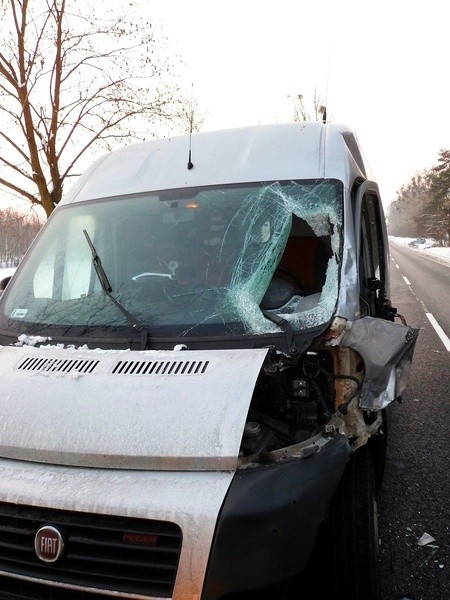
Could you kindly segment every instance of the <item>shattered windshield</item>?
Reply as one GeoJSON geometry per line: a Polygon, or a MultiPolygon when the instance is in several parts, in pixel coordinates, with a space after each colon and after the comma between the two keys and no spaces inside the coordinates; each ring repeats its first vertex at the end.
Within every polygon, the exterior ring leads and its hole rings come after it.
{"type": "Polygon", "coordinates": [[[290,181],[191,188],[72,204],[57,210],[48,223],[3,299],[1,330],[19,324],[22,331],[36,324],[64,328],[69,333],[71,327],[114,329],[130,326],[124,316],[102,287],[93,265],[92,254],[84,232],[88,234],[101,261],[115,299],[153,336],[174,337],[263,334],[281,331],[269,316],[275,314],[288,321],[294,331],[323,324],[332,317],[337,298],[342,216],[342,186],[338,181],[290,181]]]}

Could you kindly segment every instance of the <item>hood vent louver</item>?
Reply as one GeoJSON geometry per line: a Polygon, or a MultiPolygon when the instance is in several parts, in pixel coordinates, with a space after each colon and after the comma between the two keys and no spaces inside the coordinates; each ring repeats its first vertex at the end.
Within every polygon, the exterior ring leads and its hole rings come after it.
{"type": "Polygon", "coordinates": [[[87,374],[92,373],[99,363],[99,360],[77,359],[62,359],[29,357],[25,357],[17,366],[18,370],[30,372],[63,373],[78,373],[87,374]]]}
{"type": "Polygon", "coordinates": [[[125,361],[119,361],[114,367],[113,374],[142,375],[201,375],[205,373],[210,361],[137,361],[127,360],[125,361]]]}

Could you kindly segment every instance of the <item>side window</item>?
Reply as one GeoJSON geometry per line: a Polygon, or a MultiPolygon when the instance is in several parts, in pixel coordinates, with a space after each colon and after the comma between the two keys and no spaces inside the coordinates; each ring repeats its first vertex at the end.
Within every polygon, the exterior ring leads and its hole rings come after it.
{"type": "Polygon", "coordinates": [[[359,264],[361,307],[361,316],[380,316],[380,302],[385,298],[386,269],[385,243],[378,197],[373,194],[366,194],[363,199],[361,210],[361,238],[359,264]]]}

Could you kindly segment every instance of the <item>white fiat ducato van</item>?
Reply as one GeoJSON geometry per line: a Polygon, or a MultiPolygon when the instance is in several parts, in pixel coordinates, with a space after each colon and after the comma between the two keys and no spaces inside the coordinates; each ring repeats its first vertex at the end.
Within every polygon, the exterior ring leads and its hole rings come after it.
{"type": "Polygon", "coordinates": [[[99,159],[68,193],[39,234],[0,300],[1,437],[0,447],[0,598],[82,600],[132,599],[219,600],[302,597],[302,573],[319,565],[316,591],[327,586],[340,598],[377,598],[376,556],[377,548],[376,496],[382,478],[386,408],[404,389],[418,330],[396,321],[389,297],[388,250],[381,198],[350,129],[336,124],[299,123],[202,133],[130,146],[99,159]]]}

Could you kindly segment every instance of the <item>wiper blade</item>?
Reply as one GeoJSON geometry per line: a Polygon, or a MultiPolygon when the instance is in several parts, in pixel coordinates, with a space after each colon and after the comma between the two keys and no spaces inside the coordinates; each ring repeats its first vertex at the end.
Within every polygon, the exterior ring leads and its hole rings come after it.
{"type": "Polygon", "coordinates": [[[98,278],[101,284],[102,288],[106,293],[112,293],[112,288],[102,265],[101,260],[86,229],[84,229],[83,232],[85,236],[92,253],[92,262],[96,272],[98,278]]]}
{"type": "Polygon", "coordinates": [[[89,235],[86,229],[82,229],[92,254],[92,262],[103,291],[120,311],[124,316],[134,330],[141,334],[141,350],[144,350],[148,348],[148,344],[149,332],[143,325],[139,324],[135,318],[112,294],[112,288],[102,264],[101,260],[89,235]]]}
{"type": "Polygon", "coordinates": [[[263,309],[260,310],[266,318],[280,327],[284,332],[286,336],[287,345],[288,351],[292,354],[297,354],[298,350],[294,342],[294,333],[292,328],[289,322],[285,319],[276,314],[263,309]]]}

